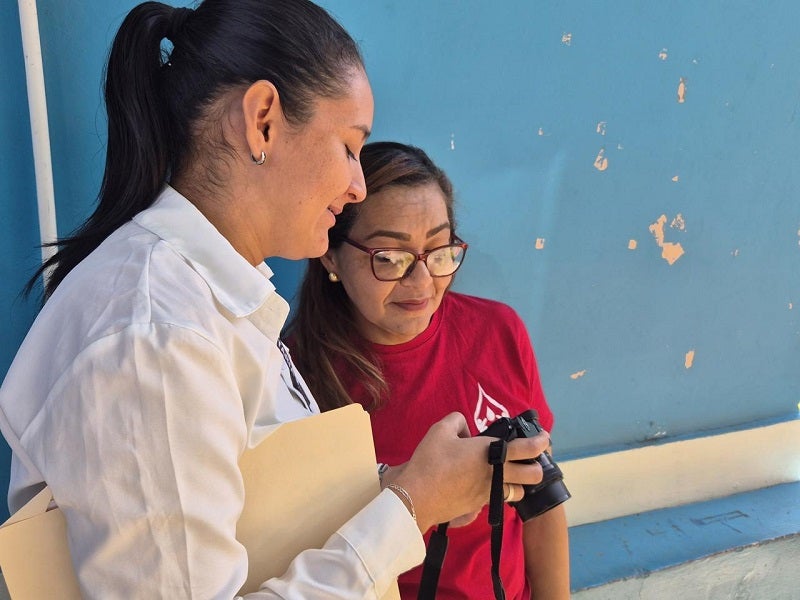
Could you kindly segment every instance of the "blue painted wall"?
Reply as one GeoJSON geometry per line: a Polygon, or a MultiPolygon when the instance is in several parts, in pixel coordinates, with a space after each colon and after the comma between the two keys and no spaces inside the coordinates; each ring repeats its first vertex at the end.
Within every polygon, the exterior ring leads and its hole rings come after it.
{"type": "Polygon", "coordinates": [[[800,107],[800,38],[793,32],[800,6],[792,2],[535,2],[512,0],[501,2],[414,2],[328,3],[362,42],[376,94],[376,138],[394,137],[426,147],[454,179],[460,200],[460,233],[472,246],[456,287],[507,301],[523,315],[534,339],[546,391],[557,416],[556,446],[560,452],[574,453],[796,414],[800,391],[800,245],[800,186],[798,114],[800,107]],[[685,253],[670,265],[659,242],[673,253],[680,244],[685,253]]]}
{"type": "MultiPolygon", "coordinates": [[[[21,37],[16,3],[2,2],[0,6],[0,100],[0,257],[0,371],[0,377],[3,377],[36,312],[36,304],[24,300],[20,295],[21,289],[40,260],[35,185],[21,37]]],[[[0,520],[8,515],[4,499],[10,455],[4,443],[0,443],[0,520]]]]}
{"type": "MultiPolygon", "coordinates": [[[[800,38],[796,34],[800,5],[790,0],[645,3],[507,0],[499,4],[468,0],[327,0],[323,2],[361,43],[377,100],[373,139],[397,139],[422,146],[449,172],[458,190],[460,234],[472,245],[456,285],[460,290],[504,300],[520,311],[534,339],[546,392],[557,416],[556,446],[562,456],[796,414],[800,391],[800,135],[800,38]]],[[[105,124],[99,75],[112,36],[132,2],[119,0],[70,2],[39,0],[60,233],[68,233],[90,213],[102,170],[105,124]]],[[[0,111],[0,250],[3,256],[0,289],[0,376],[4,374],[36,308],[16,296],[38,260],[34,181],[16,4],[4,1],[0,11],[0,111]]],[[[278,260],[278,286],[290,298],[303,267],[278,260]]]]}

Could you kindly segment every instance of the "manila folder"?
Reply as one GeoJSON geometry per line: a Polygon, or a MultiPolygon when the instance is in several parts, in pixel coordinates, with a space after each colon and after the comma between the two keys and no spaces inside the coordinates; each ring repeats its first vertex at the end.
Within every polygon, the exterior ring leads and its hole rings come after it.
{"type": "MultiPolygon", "coordinates": [[[[254,592],[265,579],[283,574],[294,557],[305,549],[320,548],[333,533],[380,492],[368,414],[358,405],[350,405],[326,413],[282,424],[255,448],[245,452],[240,459],[245,488],[245,505],[237,527],[237,538],[248,550],[249,564],[248,578],[240,593],[254,592]]],[[[79,589],[70,558],[63,514],[53,504],[50,489],[46,488],[0,527],[0,565],[12,600],[38,600],[42,598],[80,599],[79,589]]],[[[383,600],[399,600],[397,585],[393,583],[383,600]]]]}

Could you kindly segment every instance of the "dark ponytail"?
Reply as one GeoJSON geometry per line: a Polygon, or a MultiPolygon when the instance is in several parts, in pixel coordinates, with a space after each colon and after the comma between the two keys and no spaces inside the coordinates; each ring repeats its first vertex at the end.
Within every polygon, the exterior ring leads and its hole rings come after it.
{"type": "Polygon", "coordinates": [[[135,7],[124,20],[113,42],[105,72],[105,101],[108,118],[108,132],[105,168],[97,208],[87,221],[70,236],[52,244],[59,248],[58,252],[43,264],[26,286],[26,292],[30,292],[39,276],[51,269],[45,288],[45,298],[49,297],[68,273],[116,229],[152,203],[166,180],[167,156],[166,137],[159,102],[159,72],[162,64],[161,43],[168,29],[173,8],[156,2],[148,2],[135,7]]]}
{"type": "MultiPolygon", "coordinates": [[[[57,253],[40,268],[25,288],[30,293],[41,274],[50,272],[44,291],[47,299],[70,271],[118,228],[152,204],[165,184],[185,169],[190,159],[210,163],[214,160],[195,149],[209,144],[217,149],[224,144],[217,120],[211,114],[215,102],[230,89],[264,79],[271,81],[280,93],[285,117],[299,125],[311,118],[316,97],[338,97],[347,92],[345,70],[364,66],[356,43],[326,11],[307,0],[205,0],[196,9],[176,8],[157,2],[146,2],[135,7],[124,20],[114,40],[105,73],[105,97],[108,119],[108,142],[105,168],[96,209],[89,219],[71,235],[56,242],[57,253]],[[173,43],[171,53],[161,47],[165,37],[173,43]]],[[[213,164],[203,164],[211,179],[218,183],[213,164]]]]}

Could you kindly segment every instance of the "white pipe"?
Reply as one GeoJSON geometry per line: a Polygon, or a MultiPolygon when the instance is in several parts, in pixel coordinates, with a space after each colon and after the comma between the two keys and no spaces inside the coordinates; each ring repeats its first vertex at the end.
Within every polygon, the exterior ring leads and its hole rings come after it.
{"type": "MultiPolygon", "coordinates": [[[[36,0],[18,0],[23,50],[25,63],[36,183],[40,236],[41,244],[56,241],[57,237],[55,204],[51,154],[44,77],[36,0]]],[[[43,262],[55,253],[55,247],[42,247],[42,258],[43,262]]]]}

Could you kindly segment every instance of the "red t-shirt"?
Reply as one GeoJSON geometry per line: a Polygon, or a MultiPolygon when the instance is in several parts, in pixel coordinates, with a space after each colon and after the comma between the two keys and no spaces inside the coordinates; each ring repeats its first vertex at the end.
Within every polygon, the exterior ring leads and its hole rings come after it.
{"type": "MultiPolygon", "coordinates": [[[[494,301],[448,292],[426,330],[412,341],[397,345],[372,345],[382,363],[382,370],[390,388],[389,399],[382,407],[370,413],[378,461],[392,465],[406,462],[431,425],[449,413],[457,410],[464,415],[474,436],[499,417],[514,417],[531,407],[539,413],[539,422],[549,432],[553,426],[553,416],[545,400],[532,347],[524,324],[512,308],[494,301]]],[[[491,577],[490,530],[486,507],[469,526],[448,529],[449,545],[437,588],[437,599],[490,599],[494,597],[491,577]]],[[[521,521],[512,507],[506,506],[501,564],[501,576],[508,600],[531,597],[525,574],[521,521]]],[[[403,600],[416,600],[422,568],[418,567],[398,578],[403,600]]],[[[369,401],[363,389],[342,369],[342,380],[354,400],[369,408],[369,401]]]]}

